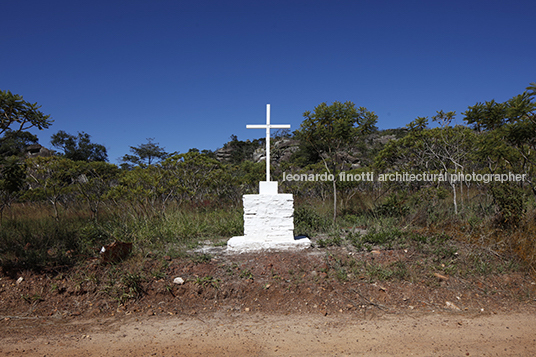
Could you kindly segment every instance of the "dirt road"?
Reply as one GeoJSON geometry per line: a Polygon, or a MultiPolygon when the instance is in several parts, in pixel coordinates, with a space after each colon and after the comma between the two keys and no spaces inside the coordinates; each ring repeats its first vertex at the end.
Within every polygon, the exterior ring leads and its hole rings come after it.
{"type": "Polygon", "coordinates": [[[7,332],[0,345],[0,356],[275,356],[513,356],[536,356],[536,316],[532,314],[502,314],[480,315],[434,313],[387,314],[382,316],[349,314],[323,316],[319,314],[293,315],[265,315],[242,312],[237,314],[221,313],[188,317],[130,317],[98,319],[73,319],[68,322],[50,320],[2,321],[2,331],[7,332]]]}

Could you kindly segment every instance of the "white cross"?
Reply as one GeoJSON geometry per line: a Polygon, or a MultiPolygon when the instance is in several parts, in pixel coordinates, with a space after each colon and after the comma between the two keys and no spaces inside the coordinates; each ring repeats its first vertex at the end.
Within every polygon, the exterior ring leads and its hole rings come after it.
{"type": "Polygon", "coordinates": [[[270,104],[267,104],[266,109],[267,107],[266,124],[264,125],[246,125],[246,129],[266,129],[266,181],[270,181],[270,128],[279,129],[289,129],[291,126],[287,124],[283,124],[279,125],[270,124],[270,104]]]}

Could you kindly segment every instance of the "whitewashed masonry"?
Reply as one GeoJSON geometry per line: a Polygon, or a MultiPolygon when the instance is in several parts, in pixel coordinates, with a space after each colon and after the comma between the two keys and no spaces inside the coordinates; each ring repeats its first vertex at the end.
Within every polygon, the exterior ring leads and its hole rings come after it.
{"type": "Polygon", "coordinates": [[[307,248],[312,244],[308,238],[295,239],[294,234],[294,228],[293,215],[294,211],[292,194],[277,194],[277,182],[271,181],[264,181],[260,183],[260,194],[243,195],[244,221],[244,236],[234,237],[229,240],[227,246],[228,251],[242,253],[251,251],[266,250],[278,250],[301,249],[307,248]]]}

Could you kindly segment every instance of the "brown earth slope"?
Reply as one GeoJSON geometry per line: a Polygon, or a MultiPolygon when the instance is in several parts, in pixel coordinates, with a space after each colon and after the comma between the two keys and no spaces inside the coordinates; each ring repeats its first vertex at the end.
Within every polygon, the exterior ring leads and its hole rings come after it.
{"type": "Polygon", "coordinates": [[[73,268],[57,268],[39,272],[3,272],[0,281],[0,356],[199,356],[203,355],[300,356],[388,355],[457,356],[465,355],[528,356],[536,355],[536,319],[535,284],[531,276],[518,270],[450,275],[441,268],[441,264],[425,265],[426,257],[411,249],[354,252],[336,246],[329,250],[316,248],[301,252],[226,255],[223,250],[177,258],[151,256],[133,257],[117,265],[105,265],[93,260],[73,268]],[[184,284],[173,283],[176,276],[183,278],[184,284]]]}

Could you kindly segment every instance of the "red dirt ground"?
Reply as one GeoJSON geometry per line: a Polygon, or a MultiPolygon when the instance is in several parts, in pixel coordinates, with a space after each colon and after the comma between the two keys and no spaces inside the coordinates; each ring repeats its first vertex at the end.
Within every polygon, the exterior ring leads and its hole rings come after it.
{"type": "Polygon", "coordinates": [[[355,270],[347,270],[341,276],[341,267],[349,256],[361,261],[388,266],[399,261],[413,261],[420,257],[410,250],[350,253],[343,248],[335,248],[328,253],[318,248],[300,252],[229,255],[222,253],[194,258],[131,258],[117,265],[104,265],[93,260],[77,267],[39,272],[0,272],[0,356],[7,356],[236,356],[306,356],[385,355],[460,356],[465,355],[536,356],[536,320],[535,283],[529,275],[519,272],[479,276],[451,277],[444,273],[411,273],[403,279],[374,279],[355,270]],[[174,277],[181,277],[186,281],[183,285],[173,284],[174,277]]]}

